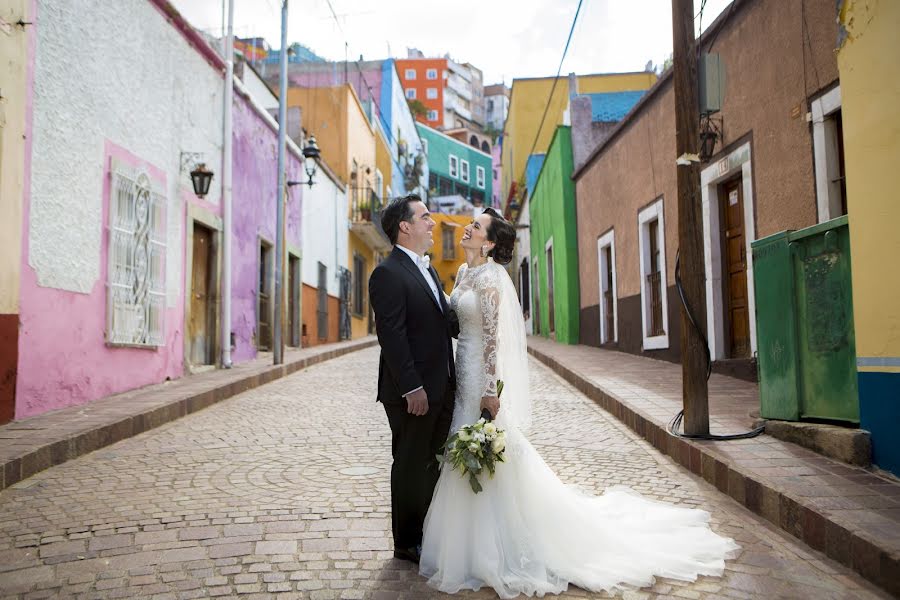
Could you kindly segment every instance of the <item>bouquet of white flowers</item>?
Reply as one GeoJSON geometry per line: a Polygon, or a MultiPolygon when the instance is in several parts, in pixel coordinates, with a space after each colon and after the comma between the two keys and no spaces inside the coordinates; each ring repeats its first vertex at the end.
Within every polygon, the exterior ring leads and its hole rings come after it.
{"type": "MultiPolygon", "coordinates": [[[[444,454],[436,456],[439,462],[450,465],[451,469],[460,471],[461,477],[468,477],[470,485],[475,494],[483,490],[477,477],[486,469],[492,479],[497,463],[505,462],[506,436],[504,430],[498,428],[490,419],[490,414],[484,411],[482,417],[475,424],[463,426],[449,438],[444,447],[444,454]]],[[[497,381],[498,398],[503,389],[503,381],[497,381]]]]}

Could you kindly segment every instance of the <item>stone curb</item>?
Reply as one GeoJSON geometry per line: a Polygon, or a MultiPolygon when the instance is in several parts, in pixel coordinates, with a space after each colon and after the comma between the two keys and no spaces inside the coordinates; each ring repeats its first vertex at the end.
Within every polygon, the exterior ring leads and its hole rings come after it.
{"type": "Polygon", "coordinates": [[[528,345],[528,352],[659,450],[742,505],[836,561],[854,570],[871,582],[900,598],[900,555],[893,553],[865,534],[851,531],[831,519],[819,509],[806,503],[804,498],[785,493],[757,475],[751,475],[725,458],[712,452],[710,444],[676,437],[669,434],[665,424],[656,423],[649,417],[632,408],[619,398],[583,377],[551,356],[528,345]]]}
{"type": "MultiPolygon", "coordinates": [[[[46,469],[155,428],[203,409],[241,393],[271,382],[313,365],[376,345],[378,340],[370,339],[299,358],[293,361],[254,370],[241,377],[224,381],[211,380],[206,386],[188,388],[182,396],[132,415],[112,414],[106,423],[96,424],[75,434],[67,434],[65,438],[47,442],[40,446],[19,456],[0,460],[0,490],[5,489],[46,469]]],[[[184,382],[190,383],[190,376],[185,376],[174,383],[184,382]]],[[[90,404],[71,409],[81,409],[90,404]]]]}

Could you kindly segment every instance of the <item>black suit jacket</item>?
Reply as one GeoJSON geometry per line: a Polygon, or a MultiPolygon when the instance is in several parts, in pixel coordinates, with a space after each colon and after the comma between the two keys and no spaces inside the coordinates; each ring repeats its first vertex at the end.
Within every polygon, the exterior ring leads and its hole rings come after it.
{"type": "Polygon", "coordinates": [[[418,267],[406,253],[395,247],[389,256],[373,270],[369,280],[369,297],[374,311],[377,334],[381,348],[377,400],[384,403],[396,403],[405,401],[402,395],[423,385],[431,405],[443,403],[448,391],[455,389],[455,368],[452,354],[450,310],[433,267],[429,269],[438,291],[438,302],[418,267]]]}

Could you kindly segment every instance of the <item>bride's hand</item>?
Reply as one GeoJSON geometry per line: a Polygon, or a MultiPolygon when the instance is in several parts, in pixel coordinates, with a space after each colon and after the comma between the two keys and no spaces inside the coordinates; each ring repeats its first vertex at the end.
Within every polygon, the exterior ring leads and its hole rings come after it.
{"type": "Polygon", "coordinates": [[[498,413],[500,409],[500,404],[498,396],[483,396],[481,400],[480,409],[486,409],[491,413],[492,419],[496,419],[498,413]]]}

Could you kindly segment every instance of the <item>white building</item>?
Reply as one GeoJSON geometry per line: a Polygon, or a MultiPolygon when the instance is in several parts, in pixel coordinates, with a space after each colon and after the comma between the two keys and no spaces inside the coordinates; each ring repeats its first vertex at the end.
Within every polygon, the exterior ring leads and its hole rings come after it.
{"type": "Polygon", "coordinates": [[[510,89],[504,84],[495,84],[484,87],[484,116],[485,127],[498,131],[502,131],[509,109],[509,103],[510,89]]]}

